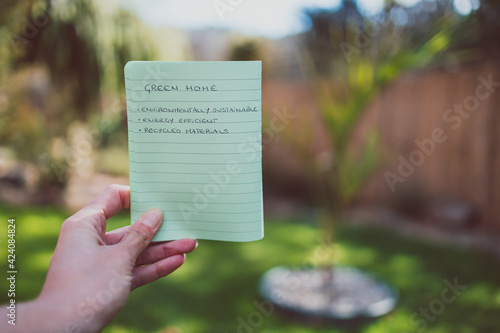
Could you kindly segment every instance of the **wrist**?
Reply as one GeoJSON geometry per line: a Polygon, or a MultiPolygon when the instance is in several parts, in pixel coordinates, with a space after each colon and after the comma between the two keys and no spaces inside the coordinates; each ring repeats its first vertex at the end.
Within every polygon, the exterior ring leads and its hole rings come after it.
{"type": "Polygon", "coordinates": [[[19,315],[17,325],[21,332],[37,332],[60,333],[71,332],[71,327],[66,327],[71,320],[68,309],[62,309],[55,303],[40,297],[32,301],[20,304],[18,308],[19,315]]]}
{"type": "Polygon", "coordinates": [[[28,333],[33,332],[62,333],[70,332],[89,333],[100,332],[101,329],[96,322],[86,321],[84,316],[78,314],[78,307],[65,301],[68,297],[51,297],[51,295],[43,295],[32,301],[20,304],[18,308],[18,317],[15,328],[22,332],[28,333]]]}

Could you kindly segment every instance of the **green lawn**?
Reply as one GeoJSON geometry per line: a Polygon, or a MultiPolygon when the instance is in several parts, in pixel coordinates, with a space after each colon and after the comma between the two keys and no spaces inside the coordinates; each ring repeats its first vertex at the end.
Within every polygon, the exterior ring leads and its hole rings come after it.
{"type": "MultiPolygon", "coordinates": [[[[258,324],[259,315],[253,301],[260,301],[256,291],[257,282],[262,273],[276,265],[300,266],[314,257],[319,231],[310,223],[267,219],[265,240],[249,243],[235,243],[200,241],[199,249],[188,255],[185,265],[171,276],[133,292],[126,307],[105,332],[167,332],[171,333],[208,332],[220,333],[241,332],[347,332],[382,333],[427,332],[457,333],[500,332],[500,266],[498,260],[449,248],[432,246],[385,231],[363,228],[344,227],[339,230],[335,249],[338,262],[371,271],[391,282],[400,290],[400,300],[395,311],[381,319],[355,327],[311,327],[274,313],[250,330],[239,328],[239,320],[258,324]],[[444,310],[438,307],[446,279],[451,282],[455,279],[469,286],[455,301],[445,305],[444,310]],[[424,330],[424,317],[416,315],[410,323],[411,314],[434,305],[443,313],[429,318],[424,330]]],[[[18,300],[26,300],[36,296],[42,286],[61,223],[68,214],[56,208],[15,208],[0,206],[0,255],[2,272],[6,271],[6,226],[9,216],[17,219],[18,300]]],[[[129,223],[128,214],[111,219],[109,230],[129,223]]],[[[7,302],[6,288],[0,292],[0,302],[7,302]]]]}

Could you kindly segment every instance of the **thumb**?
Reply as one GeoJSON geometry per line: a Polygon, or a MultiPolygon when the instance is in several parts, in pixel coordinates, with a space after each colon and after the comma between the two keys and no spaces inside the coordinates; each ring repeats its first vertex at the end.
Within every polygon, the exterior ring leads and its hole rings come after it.
{"type": "Polygon", "coordinates": [[[120,246],[123,246],[135,262],[137,258],[146,248],[150,243],[153,237],[159,228],[163,220],[162,211],[156,208],[153,208],[142,214],[139,218],[128,230],[120,242],[120,246]]]}

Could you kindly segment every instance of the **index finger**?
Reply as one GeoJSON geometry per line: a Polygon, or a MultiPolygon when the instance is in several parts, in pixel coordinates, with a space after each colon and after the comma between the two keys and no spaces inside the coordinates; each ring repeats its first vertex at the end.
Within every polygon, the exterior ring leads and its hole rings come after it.
{"type": "Polygon", "coordinates": [[[109,186],[100,194],[82,209],[67,220],[81,220],[85,219],[91,221],[96,220],[100,222],[104,222],[117,213],[123,208],[128,208],[130,205],[130,186],[112,184],[109,186]]]}

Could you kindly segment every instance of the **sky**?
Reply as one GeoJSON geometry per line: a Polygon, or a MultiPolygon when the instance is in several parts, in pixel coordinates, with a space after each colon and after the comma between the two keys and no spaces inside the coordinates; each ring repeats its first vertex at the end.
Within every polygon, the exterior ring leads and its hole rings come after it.
{"type": "MultiPolygon", "coordinates": [[[[170,26],[183,29],[197,29],[210,27],[219,28],[228,28],[252,36],[264,36],[270,38],[278,38],[297,33],[306,29],[301,12],[305,8],[326,8],[331,9],[340,7],[341,0],[182,0],[120,0],[122,4],[134,10],[148,24],[152,26],[170,26]]],[[[376,14],[384,8],[384,0],[357,0],[358,6],[363,15],[368,16],[376,14]]],[[[454,6],[458,13],[466,16],[480,0],[454,0],[454,6]]],[[[422,1],[439,1],[437,0],[396,0],[403,6],[410,7],[422,1]]]]}

